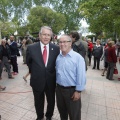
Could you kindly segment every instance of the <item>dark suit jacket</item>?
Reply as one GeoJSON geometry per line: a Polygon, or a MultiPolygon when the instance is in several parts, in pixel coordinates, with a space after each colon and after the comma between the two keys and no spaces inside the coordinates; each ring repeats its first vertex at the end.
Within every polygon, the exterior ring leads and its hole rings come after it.
{"type": "Polygon", "coordinates": [[[50,90],[53,91],[55,90],[56,82],[56,72],[55,67],[56,59],[59,53],[60,52],[59,47],[53,44],[49,43],[49,55],[48,60],[47,67],[45,67],[44,62],[42,56],[41,48],[40,43],[40,42],[33,44],[28,46],[26,56],[26,60],[30,73],[31,73],[30,84],[33,89],[37,91],[43,91],[45,87],[46,83],[47,84],[50,90]]]}
{"type": "Polygon", "coordinates": [[[9,46],[11,51],[11,56],[13,56],[17,55],[18,51],[17,44],[18,43],[14,42],[9,46]]]}

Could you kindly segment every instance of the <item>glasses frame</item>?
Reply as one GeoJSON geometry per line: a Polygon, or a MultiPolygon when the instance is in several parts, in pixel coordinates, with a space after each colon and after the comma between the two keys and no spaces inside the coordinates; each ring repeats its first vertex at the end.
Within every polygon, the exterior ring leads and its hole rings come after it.
{"type": "Polygon", "coordinates": [[[62,43],[65,44],[67,43],[72,41],[69,40],[67,41],[60,41],[57,43],[62,44],[62,43]]]}

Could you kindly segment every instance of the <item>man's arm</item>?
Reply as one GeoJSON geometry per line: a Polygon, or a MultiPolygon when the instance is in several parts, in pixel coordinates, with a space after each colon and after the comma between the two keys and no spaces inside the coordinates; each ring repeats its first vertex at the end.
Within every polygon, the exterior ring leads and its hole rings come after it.
{"type": "Polygon", "coordinates": [[[86,80],[86,76],[85,63],[84,59],[81,57],[80,56],[77,60],[77,67],[76,72],[77,70],[76,74],[77,78],[76,76],[76,86],[75,91],[72,97],[73,101],[75,101],[79,99],[80,99],[81,95],[81,90],[82,92],[85,88],[86,80]]]}

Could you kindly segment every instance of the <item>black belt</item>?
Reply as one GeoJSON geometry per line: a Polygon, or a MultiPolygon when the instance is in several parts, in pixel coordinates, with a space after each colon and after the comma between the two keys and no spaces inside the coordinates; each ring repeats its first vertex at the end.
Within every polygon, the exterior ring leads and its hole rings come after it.
{"type": "Polygon", "coordinates": [[[65,89],[75,88],[75,86],[64,86],[57,84],[58,87],[65,89]]]}

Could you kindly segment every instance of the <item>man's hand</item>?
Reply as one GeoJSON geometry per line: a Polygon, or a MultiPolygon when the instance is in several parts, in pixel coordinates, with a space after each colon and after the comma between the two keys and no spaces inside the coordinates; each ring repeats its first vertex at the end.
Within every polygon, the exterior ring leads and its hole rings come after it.
{"type": "Polygon", "coordinates": [[[72,101],[78,101],[76,100],[80,99],[81,95],[81,93],[80,93],[76,91],[75,91],[71,98],[74,100],[72,101]]]}
{"type": "Polygon", "coordinates": [[[2,61],[3,60],[0,60],[0,64],[2,61]]]}

